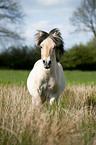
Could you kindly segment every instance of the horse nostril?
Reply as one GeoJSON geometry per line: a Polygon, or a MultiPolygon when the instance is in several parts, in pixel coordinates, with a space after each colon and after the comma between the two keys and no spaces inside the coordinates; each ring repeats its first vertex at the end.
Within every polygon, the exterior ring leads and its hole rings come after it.
{"type": "Polygon", "coordinates": [[[45,64],[45,60],[43,60],[44,65],[45,64]]]}
{"type": "Polygon", "coordinates": [[[49,64],[50,67],[51,63],[51,61],[50,59],[48,64],[49,64]]]}

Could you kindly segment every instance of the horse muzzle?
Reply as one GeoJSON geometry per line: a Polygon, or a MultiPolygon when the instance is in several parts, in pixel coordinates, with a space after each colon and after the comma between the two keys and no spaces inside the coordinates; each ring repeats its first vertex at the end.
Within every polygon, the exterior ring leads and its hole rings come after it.
{"type": "Polygon", "coordinates": [[[49,69],[50,68],[52,63],[51,59],[43,59],[44,68],[49,69]]]}

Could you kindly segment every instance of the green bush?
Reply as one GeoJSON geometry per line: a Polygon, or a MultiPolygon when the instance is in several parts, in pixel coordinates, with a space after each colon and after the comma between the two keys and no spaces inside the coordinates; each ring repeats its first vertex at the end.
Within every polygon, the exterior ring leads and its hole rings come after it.
{"type": "Polygon", "coordinates": [[[96,70],[96,47],[95,38],[94,41],[93,41],[89,43],[86,44],[88,45],[81,45],[83,44],[77,45],[73,47],[67,51],[65,51],[65,53],[62,60],[61,59],[61,63],[64,69],[68,69],[70,70],[74,69],[83,70],[96,70]]]}
{"type": "Polygon", "coordinates": [[[37,47],[32,48],[28,48],[26,45],[25,47],[19,48],[11,47],[7,50],[2,52],[0,55],[0,68],[16,69],[32,69],[32,68],[34,64],[40,57],[40,49],[37,47]]]}

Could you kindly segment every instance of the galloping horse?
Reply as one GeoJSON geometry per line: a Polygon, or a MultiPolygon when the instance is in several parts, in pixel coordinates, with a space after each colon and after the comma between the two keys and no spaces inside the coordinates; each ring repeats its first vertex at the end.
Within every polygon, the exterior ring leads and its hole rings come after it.
{"type": "Polygon", "coordinates": [[[62,56],[64,51],[63,47],[64,47],[63,39],[60,32],[57,28],[55,28],[48,33],[44,31],[39,30],[37,34],[35,36],[37,43],[41,48],[41,59],[36,62],[32,70],[29,75],[28,79],[27,80],[27,86],[29,91],[32,96],[33,102],[37,105],[41,104],[42,103],[46,100],[50,100],[50,106],[55,100],[58,101],[59,97],[63,92],[65,88],[65,79],[63,69],[61,65],[58,61],[60,61],[60,60],[62,56]]]}

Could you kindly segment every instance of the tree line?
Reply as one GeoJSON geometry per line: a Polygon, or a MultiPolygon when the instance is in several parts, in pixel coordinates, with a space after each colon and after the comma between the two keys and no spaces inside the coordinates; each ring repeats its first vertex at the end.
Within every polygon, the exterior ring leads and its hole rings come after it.
{"type": "MultiPolygon", "coordinates": [[[[26,46],[18,47],[16,46],[17,42],[22,42],[24,38],[21,37],[21,28],[23,20],[24,15],[22,9],[22,7],[19,0],[0,0],[0,47],[4,48],[5,47],[6,48],[6,46],[11,46],[7,49],[3,50],[0,54],[0,69],[27,69],[32,69],[32,66],[33,68],[35,62],[40,58],[40,48],[35,46],[34,47],[30,47],[26,46]],[[14,44],[13,46],[10,45],[14,44]]],[[[94,39],[89,42],[85,45],[82,44],[73,46],[71,49],[66,50],[61,61],[61,63],[64,69],[70,70],[74,69],[89,70],[96,70],[96,21],[96,0],[82,0],[80,6],[74,11],[72,16],[70,19],[71,23],[75,26],[76,30],[76,34],[78,30],[78,32],[85,31],[90,31],[94,34],[94,39]]]]}
{"type": "MultiPolygon", "coordinates": [[[[73,46],[72,48],[65,51],[62,59],[61,62],[62,65],[64,70],[96,70],[96,38],[95,38],[89,42],[85,45],[82,44],[73,46]]],[[[23,46],[19,48],[12,46],[14,47],[10,47],[6,50],[1,52],[0,55],[0,69],[24,69],[28,70],[33,68],[34,64],[37,60],[41,58],[40,48],[36,46],[33,47],[23,46]]]]}
{"type": "Polygon", "coordinates": [[[71,70],[96,70],[96,38],[95,38],[89,42],[85,45],[82,44],[73,46],[72,48],[66,51],[65,52],[61,61],[61,63],[64,69],[71,70]]]}
{"type": "Polygon", "coordinates": [[[24,69],[29,70],[27,69],[32,69],[32,68],[34,64],[40,57],[40,49],[38,47],[34,46],[34,48],[32,47],[24,46],[19,48],[18,46],[18,48],[13,46],[14,47],[9,47],[8,49],[1,52],[0,57],[0,69],[22,69],[22,70],[24,69]]]}

